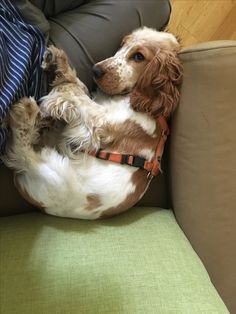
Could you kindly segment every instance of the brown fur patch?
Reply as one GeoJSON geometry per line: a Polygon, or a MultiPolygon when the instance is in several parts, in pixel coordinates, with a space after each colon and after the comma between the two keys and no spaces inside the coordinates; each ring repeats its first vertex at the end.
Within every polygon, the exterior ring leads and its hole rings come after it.
{"type": "Polygon", "coordinates": [[[99,196],[100,195],[94,194],[89,194],[87,197],[87,202],[88,202],[85,208],[85,210],[91,211],[91,210],[95,209],[100,206],[102,205],[101,200],[99,196]]]}
{"type": "Polygon", "coordinates": [[[121,213],[127,210],[136,204],[143,194],[147,188],[150,181],[147,176],[147,172],[144,170],[140,169],[133,173],[133,174],[131,178],[131,182],[135,185],[135,191],[127,196],[127,198],[121,203],[116,207],[112,207],[108,209],[101,214],[100,218],[109,218],[113,216],[121,213]]]}
{"type": "Polygon", "coordinates": [[[145,68],[144,72],[139,78],[133,91],[132,91],[130,99],[132,108],[136,111],[149,113],[152,117],[156,118],[161,114],[167,117],[173,112],[179,101],[180,96],[179,89],[182,82],[183,70],[181,62],[175,52],[163,49],[158,52],[145,68]]]}
{"type": "Polygon", "coordinates": [[[98,194],[90,194],[85,198],[87,198],[87,202],[88,202],[85,208],[85,210],[91,210],[95,209],[100,206],[102,205],[102,204],[101,200],[98,194]]]}
{"type": "Polygon", "coordinates": [[[98,129],[98,135],[101,140],[101,147],[109,151],[118,152],[122,154],[128,154],[137,155],[142,157],[146,157],[141,155],[140,155],[140,151],[145,149],[149,149],[154,151],[158,141],[161,135],[160,129],[158,124],[152,136],[146,133],[146,131],[138,124],[132,121],[128,120],[125,122],[120,124],[110,125],[109,124],[105,126],[101,129],[98,129]]]}

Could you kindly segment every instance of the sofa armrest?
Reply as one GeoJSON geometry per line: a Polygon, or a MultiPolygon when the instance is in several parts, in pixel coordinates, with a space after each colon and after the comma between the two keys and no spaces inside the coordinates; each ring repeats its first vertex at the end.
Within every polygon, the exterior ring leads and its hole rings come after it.
{"type": "Polygon", "coordinates": [[[236,311],[236,301],[235,297],[236,285],[236,252],[235,248],[236,236],[236,128],[236,41],[217,41],[198,45],[182,51],[180,55],[184,65],[184,79],[182,90],[181,102],[172,122],[172,133],[170,145],[170,193],[174,210],[179,223],[204,263],[216,287],[232,313],[236,311]]]}

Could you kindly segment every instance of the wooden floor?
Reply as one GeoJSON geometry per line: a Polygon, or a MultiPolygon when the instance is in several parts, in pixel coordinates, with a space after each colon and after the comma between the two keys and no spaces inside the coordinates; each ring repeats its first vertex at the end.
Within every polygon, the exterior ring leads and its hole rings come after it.
{"type": "Polygon", "coordinates": [[[197,43],[206,41],[222,39],[231,39],[236,40],[236,0],[171,0],[172,10],[171,18],[167,28],[171,32],[180,37],[183,48],[184,47],[197,43]]]}

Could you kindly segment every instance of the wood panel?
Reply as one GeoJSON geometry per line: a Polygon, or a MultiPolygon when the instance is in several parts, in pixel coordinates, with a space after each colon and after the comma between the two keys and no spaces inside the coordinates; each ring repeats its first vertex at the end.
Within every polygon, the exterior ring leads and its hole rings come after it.
{"type": "Polygon", "coordinates": [[[172,10],[171,18],[167,27],[167,30],[180,37],[183,46],[188,46],[199,42],[222,39],[232,39],[236,40],[236,0],[171,0],[172,10]]]}

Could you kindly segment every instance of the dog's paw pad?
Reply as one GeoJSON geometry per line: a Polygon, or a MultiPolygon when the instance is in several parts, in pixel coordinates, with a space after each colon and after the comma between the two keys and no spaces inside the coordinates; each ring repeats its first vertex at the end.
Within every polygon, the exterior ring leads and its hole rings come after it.
{"type": "Polygon", "coordinates": [[[52,63],[53,59],[53,55],[52,51],[48,50],[46,50],[44,57],[44,62],[47,64],[52,63]]]}
{"type": "Polygon", "coordinates": [[[64,51],[52,45],[46,49],[46,50],[43,57],[43,61],[41,66],[43,69],[48,71],[55,70],[55,68],[59,67],[67,63],[67,57],[64,51]]]}
{"type": "Polygon", "coordinates": [[[50,70],[54,67],[55,67],[56,54],[57,48],[53,46],[49,46],[46,50],[43,57],[43,61],[41,65],[41,67],[45,70],[50,70]]]}

